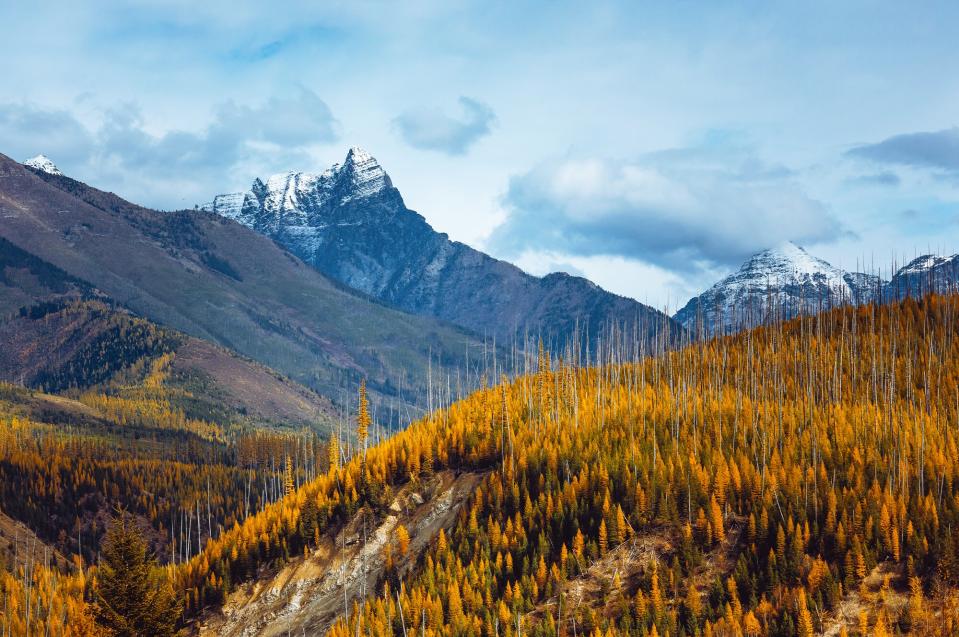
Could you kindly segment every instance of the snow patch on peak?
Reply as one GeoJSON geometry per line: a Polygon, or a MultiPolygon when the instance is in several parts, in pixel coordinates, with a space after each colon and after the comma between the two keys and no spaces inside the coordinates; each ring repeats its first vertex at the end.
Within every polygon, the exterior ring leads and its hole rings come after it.
{"type": "Polygon", "coordinates": [[[688,328],[696,328],[701,313],[708,332],[734,331],[763,322],[769,318],[781,319],[849,303],[860,303],[870,300],[881,283],[877,277],[860,273],[846,272],[810,254],[802,247],[792,242],[786,242],[751,256],[739,270],[718,282],[703,294],[691,300],[675,317],[688,328]]]}
{"type": "Polygon", "coordinates": [[[334,169],[334,174],[338,177],[342,176],[349,181],[348,192],[341,198],[342,202],[369,197],[392,187],[389,177],[374,157],[360,147],[353,147],[349,150],[342,168],[334,169]]]}
{"type": "Polygon", "coordinates": [[[24,161],[23,165],[54,175],[62,176],[63,174],[57,167],[50,158],[42,154],[37,155],[24,161]]]}
{"type": "Polygon", "coordinates": [[[793,242],[789,241],[772,248],[763,251],[750,258],[741,268],[741,272],[760,270],[767,274],[785,278],[791,278],[797,276],[809,276],[824,275],[828,278],[837,279],[842,279],[843,272],[823,260],[809,254],[804,248],[793,242]]]}
{"type": "Polygon", "coordinates": [[[792,240],[787,240],[760,252],[763,253],[774,253],[786,255],[808,254],[804,248],[792,240]]]}
{"type": "Polygon", "coordinates": [[[785,241],[775,246],[767,249],[759,253],[761,255],[768,255],[779,258],[790,260],[801,260],[811,258],[807,251],[803,247],[792,241],[785,241]]]}
{"type": "Polygon", "coordinates": [[[350,148],[343,163],[336,163],[319,174],[291,171],[275,174],[264,180],[256,178],[247,192],[219,195],[200,208],[243,222],[251,226],[264,226],[276,231],[280,226],[309,224],[314,212],[322,209],[329,204],[340,204],[372,197],[393,187],[390,178],[373,156],[362,148],[354,146],[350,148]]]}
{"type": "Polygon", "coordinates": [[[904,266],[897,272],[897,276],[912,274],[921,274],[933,269],[941,266],[959,258],[959,255],[953,255],[949,257],[927,254],[916,258],[904,266]]]}
{"type": "Polygon", "coordinates": [[[375,159],[372,155],[362,148],[357,146],[353,146],[348,151],[346,159],[346,163],[366,163],[371,161],[376,163],[375,159]]]}

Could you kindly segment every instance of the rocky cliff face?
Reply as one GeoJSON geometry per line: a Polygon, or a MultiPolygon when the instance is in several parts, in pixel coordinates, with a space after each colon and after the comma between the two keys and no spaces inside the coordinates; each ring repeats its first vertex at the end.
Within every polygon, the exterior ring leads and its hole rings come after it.
{"type": "Polygon", "coordinates": [[[384,511],[363,508],[340,530],[331,530],[319,537],[316,549],[303,556],[292,556],[287,564],[237,588],[228,598],[220,610],[209,613],[197,628],[200,637],[285,637],[289,635],[322,635],[359,600],[376,590],[385,574],[384,547],[393,541],[398,525],[403,525],[409,533],[410,541],[406,557],[394,554],[396,574],[402,577],[414,572],[417,561],[435,540],[441,529],[449,533],[463,507],[479,486],[483,477],[480,473],[442,471],[414,486],[408,485],[400,488],[389,508],[384,511]]]}
{"type": "Polygon", "coordinates": [[[360,149],[351,148],[345,160],[320,174],[288,173],[254,181],[249,192],[221,195],[202,207],[238,221],[269,236],[324,273],[356,289],[406,311],[437,317],[503,341],[524,333],[539,335],[558,346],[576,333],[594,336],[609,329],[609,325],[625,326],[629,333],[677,332],[677,326],[667,316],[633,300],[610,293],[583,278],[556,273],[539,279],[435,231],[420,214],[408,209],[387,174],[371,155],[360,149]]]}
{"type": "Polygon", "coordinates": [[[690,300],[673,318],[692,331],[704,331],[709,334],[729,333],[774,320],[791,318],[801,313],[812,313],[844,304],[869,302],[879,294],[883,284],[879,277],[861,273],[847,272],[811,255],[798,245],[786,243],[751,256],[740,269],[717,283],[701,295],[690,300]]]}

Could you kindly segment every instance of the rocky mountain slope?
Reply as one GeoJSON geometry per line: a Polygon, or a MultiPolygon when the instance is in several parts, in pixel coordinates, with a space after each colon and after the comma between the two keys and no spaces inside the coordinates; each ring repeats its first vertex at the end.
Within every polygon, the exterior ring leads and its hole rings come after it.
{"type": "Polygon", "coordinates": [[[92,286],[137,315],[231,349],[260,362],[334,399],[354,394],[360,378],[367,377],[374,401],[387,405],[426,405],[429,367],[437,375],[454,374],[465,367],[468,355],[475,369],[484,341],[436,320],[404,314],[345,288],[307,265],[269,239],[223,217],[198,211],[163,213],[143,208],[64,176],[26,167],[0,154],[0,235],[23,262],[25,252],[49,267],[42,281],[35,276],[37,264],[3,269],[8,311],[32,296],[19,284],[9,284],[19,278],[45,292],[92,286]]]}
{"type": "Polygon", "coordinates": [[[508,263],[493,258],[434,230],[421,215],[407,208],[386,172],[371,155],[359,148],[351,148],[344,161],[319,174],[292,172],[255,180],[248,192],[219,195],[201,208],[237,221],[270,237],[330,277],[408,312],[437,317],[503,341],[525,332],[542,335],[545,341],[561,345],[575,332],[596,336],[613,324],[626,325],[630,334],[635,324],[644,335],[659,330],[675,331],[676,327],[665,315],[633,300],[607,292],[584,278],[556,273],[539,279],[508,263]]]}
{"type": "Polygon", "coordinates": [[[92,295],[96,290],[86,282],[71,276],[59,268],[43,260],[0,237],[0,318],[16,313],[20,308],[40,302],[47,302],[69,298],[75,299],[92,295]]]}
{"type": "Polygon", "coordinates": [[[801,313],[817,312],[829,308],[851,303],[855,304],[871,301],[882,289],[883,283],[877,276],[845,271],[809,254],[805,249],[789,241],[777,247],[765,250],[749,258],[739,270],[718,282],[702,294],[690,300],[673,318],[692,331],[704,331],[709,334],[733,332],[770,321],[791,318],[801,313]]]}

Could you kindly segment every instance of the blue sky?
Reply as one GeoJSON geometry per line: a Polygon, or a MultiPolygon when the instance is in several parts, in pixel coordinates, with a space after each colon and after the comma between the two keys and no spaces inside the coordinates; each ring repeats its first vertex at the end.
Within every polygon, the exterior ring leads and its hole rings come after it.
{"type": "Polygon", "coordinates": [[[959,48],[954,44],[959,8],[955,3],[811,2],[530,3],[516,2],[303,3],[151,2],[125,3],[4,3],[0,8],[0,152],[21,160],[42,151],[66,173],[145,204],[163,208],[190,207],[219,193],[247,188],[254,177],[289,169],[320,170],[343,157],[349,145],[362,145],[381,161],[408,203],[440,230],[540,274],[556,269],[585,274],[608,289],[672,309],[757,250],[791,238],[843,268],[866,262],[883,268],[923,251],[959,252],[959,48]]]}

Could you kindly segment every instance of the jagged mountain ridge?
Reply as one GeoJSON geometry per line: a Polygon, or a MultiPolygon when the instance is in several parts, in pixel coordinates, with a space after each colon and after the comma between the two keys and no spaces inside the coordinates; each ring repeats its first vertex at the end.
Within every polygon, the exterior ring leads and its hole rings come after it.
{"type": "Polygon", "coordinates": [[[528,274],[513,265],[487,255],[434,230],[421,215],[407,208],[386,172],[370,154],[356,147],[350,149],[343,164],[336,164],[320,174],[292,172],[255,180],[249,192],[219,195],[201,208],[228,217],[271,237],[327,275],[405,311],[437,317],[480,333],[507,339],[524,332],[541,335],[547,340],[560,345],[577,331],[595,336],[610,324],[639,326],[648,334],[661,330],[678,333],[678,327],[667,316],[634,300],[607,292],[584,278],[557,273],[540,278],[528,274]]]}
{"type": "Polygon", "coordinates": [[[803,248],[791,241],[753,255],[737,271],[724,278],[700,295],[692,299],[673,316],[685,328],[698,332],[702,330],[709,334],[734,332],[772,320],[789,319],[801,313],[810,313],[842,305],[868,302],[878,297],[883,289],[883,282],[878,276],[855,272],[847,272],[811,255],[803,248]]]}

